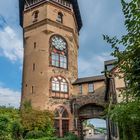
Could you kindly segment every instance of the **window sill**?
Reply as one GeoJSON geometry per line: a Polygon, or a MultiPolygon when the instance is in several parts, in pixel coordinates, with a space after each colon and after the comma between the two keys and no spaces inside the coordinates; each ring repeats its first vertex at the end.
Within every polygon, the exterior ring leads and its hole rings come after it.
{"type": "Polygon", "coordinates": [[[68,70],[68,68],[63,68],[58,66],[48,65],[51,67],[60,69],[64,70],[68,70]]]}
{"type": "Polygon", "coordinates": [[[87,92],[90,94],[94,94],[96,92],[94,91],[92,92],[87,92]]]}
{"type": "Polygon", "coordinates": [[[52,93],[57,93],[62,94],[60,93],[64,94],[68,94],[68,92],[56,91],[52,90],[52,93]]]}
{"type": "Polygon", "coordinates": [[[34,19],[32,22],[34,23],[38,21],[38,19],[34,19]]]}
{"type": "Polygon", "coordinates": [[[69,99],[69,94],[65,92],[61,92],[52,91],[51,90],[50,95],[51,98],[62,99],[69,99]]]}

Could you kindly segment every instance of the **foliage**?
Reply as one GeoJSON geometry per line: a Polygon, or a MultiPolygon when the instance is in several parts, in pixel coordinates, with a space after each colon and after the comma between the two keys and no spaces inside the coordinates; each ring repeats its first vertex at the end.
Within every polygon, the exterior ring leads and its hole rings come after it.
{"type": "Polygon", "coordinates": [[[130,139],[135,140],[139,140],[140,138],[140,132],[139,134],[140,130],[140,102],[138,101],[133,101],[135,102],[123,103],[116,105],[114,109],[109,112],[110,117],[113,121],[117,122],[121,131],[120,132],[121,138],[124,140],[128,140],[130,139]]]}
{"type": "Polygon", "coordinates": [[[35,130],[27,132],[25,139],[33,139],[31,138],[35,139],[40,138],[45,136],[45,133],[43,131],[39,130],[35,130]]]}
{"type": "Polygon", "coordinates": [[[123,36],[119,39],[116,37],[110,38],[109,36],[105,35],[103,36],[106,41],[111,44],[111,45],[114,50],[112,54],[113,56],[117,57],[118,61],[117,66],[119,68],[119,72],[124,74],[124,76],[119,78],[124,78],[126,83],[126,87],[125,91],[122,92],[123,96],[125,95],[125,99],[123,103],[116,105],[109,113],[110,118],[114,121],[118,123],[119,128],[120,132],[120,139],[125,140],[130,140],[128,139],[135,140],[139,140],[140,138],[140,133],[139,135],[140,129],[140,78],[140,0],[132,0],[131,2],[127,3],[126,4],[125,0],[121,0],[124,15],[125,19],[125,25],[127,32],[127,34],[123,36]],[[124,51],[120,50],[120,46],[124,46],[124,51]]]}
{"type": "Polygon", "coordinates": [[[106,128],[95,128],[95,130],[101,134],[106,134],[107,130],[106,128]]]}
{"type": "Polygon", "coordinates": [[[83,123],[83,127],[86,128],[84,127],[89,127],[94,129],[96,127],[91,123],[89,122],[91,121],[85,120],[83,123]]]}
{"type": "MultiPolygon", "coordinates": [[[[79,140],[77,136],[75,134],[71,133],[67,133],[65,137],[64,138],[50,137],[44,137],[36,139],[37,140],[79,140]]],[[[35,140],[33,139],[26,139],[29,140],[35,140]]]]}
{"type": "Polygon", "coordinates": [[[10,124],[9,126],[10,122],[10,121],[8,117],[0,115],[0,139],[6,140],[10,140],[12,138],[10,134],[10,124]]]}
{"type": "Polygon", "coordinates": [[[37,138],[47,136],[52,136],[54,132],[53,123],[53,114],[49,111],[45,110],[47,111],[41,111],[33,110],[31,106],[29,105],[31,104],[26,103],[26,104],[23,108],[21,112],[22,124],[25,131],[24,132],[24,136],[28,138],[37,138]]]}
{"type": "Polygon", "coordinates": [[[12,132],[12,136],[14,140],[18,140],[22,139],[24,129],[23,131],[23,129],[22,125],[20,121],[14,121],[12,124],[12,128],[11,126],[12,130],[11,128],[12,132]]]}
{"type": "Polygon", "coordinates": [[[15,140],[20,138],[18,137],[19,136],[14,134],[19,134],[18,131],[19,131],[15,125],[16,124],[20,125],[20,120],[19,111],[16,109],[10,107],[8,108],[4,107],[0,107],[0,139],[6,140],[10,140],[14,138],[15,140]]]}
{"type": "Polygon", "coordinates": [[[79,139],[75,134],[71,133],[67,133],[65,137],[64,136],[64,140],[79,140],[79,139]]]}
{"type": "Polygon", "coordinates": [[[44,136],[44,132],[46,136],[50,136],[52,135],[54,130],[53,127],[53,115],[49,113],[51,112],[46,111],[42,112],[43,111],[30,110],[30,112],[26,111],[22,111],[22,122],[23,126],[26,131],[27,132],[31,131],[33,133],[34,131],[38,131],[39,130],[43,132],[43,136],[44,136]]]}
{"type": "Polygon", "coordinates": [[[105,35],[103,36],[106,41],[111,44],[111,45],[114,50],[115,51],[111,54],[114,56],[118,58],[118,62],[117,66],[120,68],[120,72],[125,74],[125,80],[127,84],[127,91],[124,93],[127,93],[126,100],[131,99],[135,100],[140,99],[140,4],[139,6],[140,0],[134,0],[129,3],[127,3],[123,0],[121,0],[123,8],[123,11],[125,19],[125,25],[127,32],[127,34],[121,37],[123,38],[119,39],[115,38],[117,37],[110,38],[109,36],[105,35]],[[120,50],[120,46],[124,46],[124,51],[120,50]]]}
{"type": "Polygon", "coordinates": [[[6,116],[12,121],[16,120],[20,118],[19,111],[19,110],[12,107],[8,107],[8,108],[4,106],[1,106],[0,109],[0,115],[2,115],[6,116]]]}
{"type": "Polygon", "coordinates": [[[52,136],[54,131],[53,126],[53,115],[51,112],[47,111],[36,111],[31,108],[32,107],[26,106],[26,110],[25,107],[21,112],[17,109],[12,108],[0,107],[0,139],[3,140],[19,140],[23,139],[23,137],[37,139],[35,138],[39,138],[47,136],[47,137],[52,136]]]}

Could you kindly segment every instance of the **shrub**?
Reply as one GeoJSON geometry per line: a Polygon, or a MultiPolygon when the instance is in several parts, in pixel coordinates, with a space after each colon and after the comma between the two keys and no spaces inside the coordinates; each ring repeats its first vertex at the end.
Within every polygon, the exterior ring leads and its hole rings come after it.
{"type": "Polygon", "coordinates": [[[27,139],[35,139],[40,138],[45,136],[45,133],[42,131],[38,130],[35,130],[27,132],[26,136],[24,137],[27,139]]]}
{"type": "Polygon", "coordinates": [[[0,115],[0,140],[9,140],[13,139],[11,138],[10,127],[10,121],[8,117],[3,115],[0,115]]]}
{"type": "MultiPolygon", "coordinates": [[[[44,137],[36,139],[37,140],[61,140],[61,139],[54,137],[44,137]]],[[[25,139],[28,140],[35,140],[33,139],[25,139]]]]}
{"type": "Polygon", "coordinates": [[[64,138],[64,140],[79,140],[79,139],[75,134],[71,133],[67,133],[64,138]]]}
{"type": "Polygon", "coordinates": [[[14,140],[18,140],[22,139],[23,132],[23,128],[20,122],[18,121],[16,121],[12,123],[12,136],[14,140]]]}
{"type": "Polygon", "coordinates": [[[22,123],[23,127],[25,131],[24,133],[24,137],[32,138],[32,136],[35,138],[39,138],[45,136],[52,136],[54,132],[53,123],[53,114],[49,111],[40,111],[34,110],[30,107],[25,107],[27,108],[22,109],[21,113],[22,123]]]}

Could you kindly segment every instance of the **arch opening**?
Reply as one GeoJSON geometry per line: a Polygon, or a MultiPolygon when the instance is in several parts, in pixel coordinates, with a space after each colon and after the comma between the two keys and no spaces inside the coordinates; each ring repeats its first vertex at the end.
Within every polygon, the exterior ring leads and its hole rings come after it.
{"type": "Polygon", "coordinates": [[[83,121],[82,124],[83,130],[83,134],[84,140],[91,139],[96,139],[96,140],[100,139],[105,140],[105,139],[107,136],[107,128],[106,121],[105,119],[97,118],[91,118],[93,119],[88,119],[83,121]]]}
{"type": "Polygon", "coordinates": [[[79,108],[78,113],[79,118],[83,120],[94,118],[102,117],[104,114],[104,107],[94,104],[87,104],[79,108]]]}
{"type": "Polygon", "coordinates": [[[106,124],[106,120],[104,119],[103,118],[105,114],[104,113],[104,109],[105,109],[104,107],[93,103],[88,103],[90,104],[86,104],[82,106],[78,109],[78,113],[79,125],[80,123],[79,128],[79,135],[81,136],[81,140],[86,140],[90,138],[96,139],[100,138],[104,140],[106,136],[107,129],[106,124]],[[101,125],[102,123],[102,127],[97,127],[97,126],[101,125]]]}
{"type": "Polygon", "coordinates": [[[55,132],[56,136],[61,137],[63,137],[69,130],[69,116],[70,116],[66,108],[62,106],[60,106],[56,108],[55,111],[55,118],[54,122],[55,132]]]}

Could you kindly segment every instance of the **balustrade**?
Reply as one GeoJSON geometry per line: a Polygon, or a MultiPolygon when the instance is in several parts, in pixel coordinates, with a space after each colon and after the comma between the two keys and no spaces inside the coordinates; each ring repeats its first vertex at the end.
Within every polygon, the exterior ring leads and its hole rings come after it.
{"type": "Polygon", "coordinates": [[[64,6],[68,8],[71,8],[71,3],[67,0],[25,0],[25,8],[29,8],[27,7],[32,6],[38,3],[45,1],[53,1],[60,4],[60,5],[64,6]]]}
{"type": "Polygon", "coordinates": [[[67,0],[51,0],[58,3],[59,3],[59,4],[69,8],[71,8],[71,5],[69,1],[67,0]]]}

